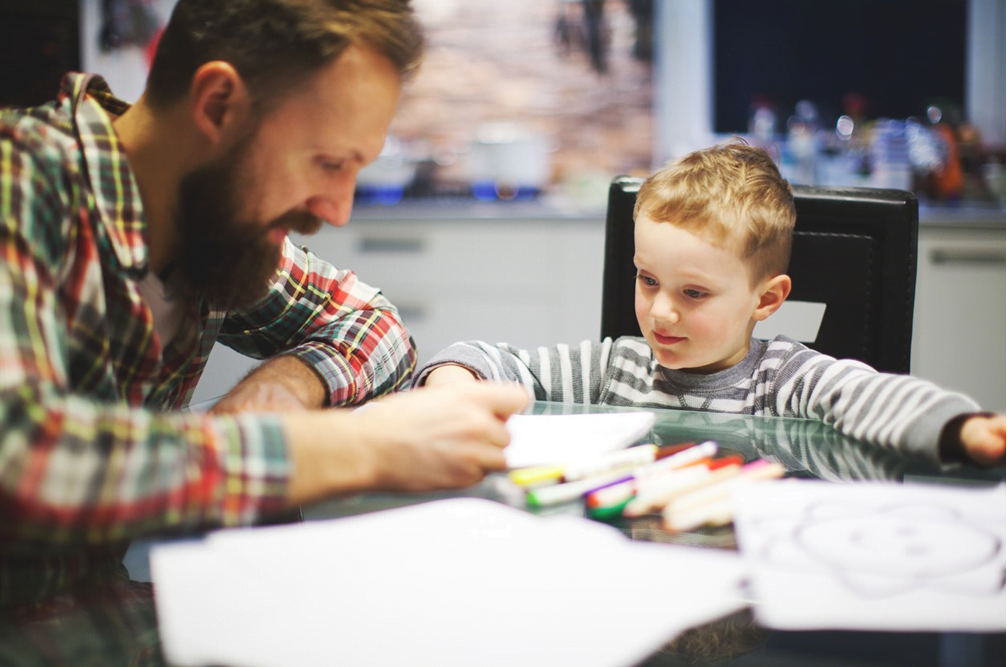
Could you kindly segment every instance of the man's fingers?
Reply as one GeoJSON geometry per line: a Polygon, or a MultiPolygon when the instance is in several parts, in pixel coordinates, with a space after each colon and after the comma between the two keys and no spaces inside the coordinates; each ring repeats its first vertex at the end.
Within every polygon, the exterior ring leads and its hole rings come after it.
{"type": "Polygon", "coordinates": [[[480,455],[479,464],[482,470],[487,472],[492,471],[500,471],[506,469],[506,460],[502,449],[490,448],[480,448],[480,455]]]}
{"type": "Polygon", "coordinates": [[[489,443],[500,449],[505,448],[510,442],[510,433],[507,429],[503,421],[495,420],[491,423],[487,424],[486,429],[486,438],[489,443]]]}
{"type": "Polygon", "coordinates": [[[479,383],[465,386],[465,393],[473,397],[475,401],[491,410],[499,419],[505,420],[513,414],[526,408],[530,402],[530,398],[527,392],[521,385],[510,383],[486,382],[479,383]]]}

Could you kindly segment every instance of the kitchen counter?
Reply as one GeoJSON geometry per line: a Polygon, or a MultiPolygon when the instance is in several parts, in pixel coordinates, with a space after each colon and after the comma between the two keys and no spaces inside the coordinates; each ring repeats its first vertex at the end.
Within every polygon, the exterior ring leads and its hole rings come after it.
{"type": "Polygon", "coordinates": [[[990,229],[1005,229],[1005,209],[1003,203],[984,203],[933,205],[921,203],[919,213],[920,227],[940,227],[945,226],[990,229]]]}
{"type": "MultiPolygon", "coordinates": [[[[483,221],[520,219],[558,221],[604,221],[606,212],[604,207],[579,207],[558,199],[541,198],[535,200],[500,202],[457,199],[406,200],[395,205],[355,204],[352,220],[419,220],[454,221],[483,221]]],[[[919,214],[921,227],[951,227],[993,229],[1005,229],[1005,209],[1002,204],[984,203],[930,205],[921,203],[919,214]]]]}
{"type": "Polygon", "coordinates": [[[464,220],[507,220],[520,219],[543,220],[586,220],[603,221],[606,213],[604,207],[582,208],[543,198],[520,201],[483,201],[464,199],[426,199],[406,200],[394,205],[368,204],[354,204],[352,220],[434,220],[441,221],[464,220]]]}

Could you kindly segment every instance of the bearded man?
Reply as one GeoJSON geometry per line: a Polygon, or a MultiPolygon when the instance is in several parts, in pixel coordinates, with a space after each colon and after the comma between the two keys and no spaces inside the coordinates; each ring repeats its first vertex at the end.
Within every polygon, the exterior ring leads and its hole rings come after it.
{"type": "Polygon", "coordinates": [[[361,411],[322,408],[358,405],[404,386],[415,365],[415,350],[395,308],[380,292],[292,243],[286,235],[348,223],[357,171],[379,155],[404,82],[420,61],[423,39],[408,0],[179,0],[159,44],[145,92],[133,106],[116,99],[101,77],[74,73],[65,76],[57,100],[35,108],[0,110],[0,437],[0,561],[56,551],[94,563],[94,551],[118,552],[135,537],[188,529],[253,523],[315,499],[367,490],[424,490],[467,486],[504,466],[505,420],[528,402],[523,390],[500,386],[462,392],[417,391],[386,398],[361,411]],[[268,359],[205,414],[185,410],[212,347],[217,340],[247,355],[268,359]]]}

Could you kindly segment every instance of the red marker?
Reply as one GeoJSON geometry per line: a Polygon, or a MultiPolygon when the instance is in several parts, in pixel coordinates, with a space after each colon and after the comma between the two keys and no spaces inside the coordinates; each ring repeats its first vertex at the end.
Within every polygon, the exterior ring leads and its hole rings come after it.
{"type": "Polygon", "coordinates": [[[654,460],[659,460],[695,446],[695,442],[687,442],[678,444],[661,446],[658,449],[654,460]]]}

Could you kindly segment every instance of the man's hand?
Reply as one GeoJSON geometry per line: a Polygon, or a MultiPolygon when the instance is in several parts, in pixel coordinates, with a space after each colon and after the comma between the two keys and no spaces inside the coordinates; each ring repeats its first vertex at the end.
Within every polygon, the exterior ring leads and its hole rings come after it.
{"type": "Polygon", "coordinates": [[[217,402],[209,411],[215,414],[234,413],[251,411],[268,412],[289,412],[321,407],[326,399],[326,390],[317,374],[302,362],[292,356],[282,356],[263,364],[255,369],[217,402]]]}
{"type": "Polygon", "coordinates": [[[1007,419],[1003,413],[991,416],[972,416],[962,424],[960,435],[961,443],[968,458],[975,463],[988,466],[1003,465],[1005,461],[1005,433],[1007,433],[1007,419]]]}
{"type": "Polygon", "coordinates": [[[504,448],[511,440],[504,424],[510,415],[523,409],[530,401],[527,392],[518,385],[485,382],[466,386],[425,389],[389,396],[356,411],[338,410],[314,411],[287,418],[285,424],[295,468],[290,493],[291,503],[301,503],[331,495],[369,490],[420,491],[466,487],[478,482],[490,471],[505,469],[504,448]]]}
{"type": "Polygon", "coordinates": [[[465,367],[453,364],[447,364],[437,367],[428,374],[424,380],[423,387],[429,387],[444,386],[452,384],[467,383],[471,383],[479,380],[478,377],[465,367]]]}

